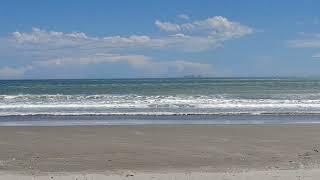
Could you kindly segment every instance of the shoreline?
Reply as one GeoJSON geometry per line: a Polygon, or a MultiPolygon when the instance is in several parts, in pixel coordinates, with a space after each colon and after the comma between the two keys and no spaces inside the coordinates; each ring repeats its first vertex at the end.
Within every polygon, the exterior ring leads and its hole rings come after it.
{"type": "Polygon", "coordinates": [[[136,125],[140,126],[149,125],[182,125],[180,126],[187,125],[316,125],[320,124],[320,114],[265,114],[261,115],[257,114],[242,114],[240,115],[73,115],[29,115],[7,116],[0,116],[0,126],[10,126],[14,127],[21,126],[39,126],[43,127],[50,126],[115,126],[121,125],[128,126],[136,125]]]}

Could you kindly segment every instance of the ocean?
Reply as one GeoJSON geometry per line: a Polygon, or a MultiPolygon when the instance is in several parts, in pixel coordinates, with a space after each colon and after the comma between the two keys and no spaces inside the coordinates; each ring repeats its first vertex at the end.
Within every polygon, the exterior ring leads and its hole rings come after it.
{"type": "Polygon", "coordinates": [[[168,79],[115,79],[69,80],[0,80],[0,125],[88,125],[111,124],[271,124],[294,123],[320,123],[320,79],[278,78],[172,78],[168,79]]]}

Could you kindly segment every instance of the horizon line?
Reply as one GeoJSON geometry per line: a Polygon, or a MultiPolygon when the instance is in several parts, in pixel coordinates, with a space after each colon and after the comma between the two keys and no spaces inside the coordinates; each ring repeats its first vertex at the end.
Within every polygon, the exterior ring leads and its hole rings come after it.
{"type": "Polygon", "coordinates": [[[310,78],[320,78],[320,76],[227,76],[207,77],[201,77],[203,76],[197,77],[199,76],[192,77],[186,76],[188,77],[131,77],[133,78],[129,77],[109,78],[42,78],[35,79],[31,78],[19,79],[20,78],[14,79],[0,79],[0,81],[13,81],[32,80],[125,80],[144,79],[245,79],[282,79],[295,78],[299,79],[310,78]]]}

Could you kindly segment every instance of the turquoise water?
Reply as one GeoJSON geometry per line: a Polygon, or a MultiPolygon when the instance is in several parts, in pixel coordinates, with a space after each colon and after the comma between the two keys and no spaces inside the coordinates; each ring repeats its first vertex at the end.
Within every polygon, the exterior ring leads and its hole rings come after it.
{"type": "Polygon", "coordinates": [[[317,117],[320,113],[320,79],[305,79],[289,78],[283,79],[261,78],[258,79],[230,78],[190,79],[183,78],[179,79],[119,79],[97,80],[20,80],[0,81],[0,117],[6,117],[6,122],[10,116],[17,116],[21,117],[30,116],[63,116],[66,120],[72,116],[135,116],[162,116],[171,119],[170,117],[179,115],[206,116],[202,119],[210,119],[209,116],[223,116],[252,115],[256,117],[270,115],[282,115],[299,116],[304,115],[313,116],[313,121],[317,122],[317,117]]]}

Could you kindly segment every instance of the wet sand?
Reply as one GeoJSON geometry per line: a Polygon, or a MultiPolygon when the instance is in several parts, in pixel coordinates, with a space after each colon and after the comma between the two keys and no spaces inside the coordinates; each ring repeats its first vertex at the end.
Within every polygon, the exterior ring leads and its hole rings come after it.
{"type": "Polygon", "coordinates": [[[36,176],[40,179],[50,177],[58,179],[68,178],[73,179],[78,175],[82,176],[96,174],[93,179],[98,179],[103,175],[112,179],[141,177],[137,179],[167,179],[174,176],[180,178],[195,176],[202,179],[207,175],[209,179],[213,177],[225,179],[239,178],[249,176],[255,177],[257,173],[259,177],[271,178],[290,176],[300,178],[307,174],[306,179],[311,178],[320,179],[318,168],[320,164],[320,125],[221,125],[217,126],[211,125],[141,125],[137,126],[75,126],[53,127],[0,127],[0,170],[2,174],[1,179],[22,179],[27,179],[36,176]]]}

